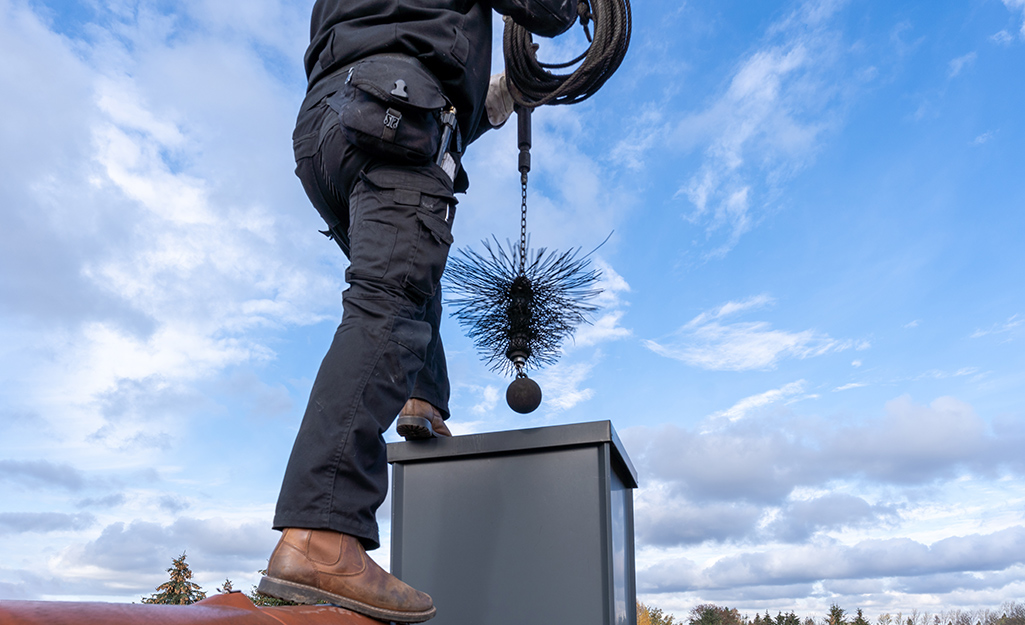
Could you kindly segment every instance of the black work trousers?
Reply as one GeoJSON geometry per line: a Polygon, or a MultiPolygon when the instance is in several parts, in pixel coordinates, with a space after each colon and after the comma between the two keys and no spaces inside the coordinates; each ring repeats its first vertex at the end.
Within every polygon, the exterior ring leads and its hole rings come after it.
{"type": "Polygon", "coordinates": [[[399,166],[371,156],[346,142],[339,129],[337,114],[323,102],[300,115],[294,136],[298,178],[349,260],[341,322],[316,377],[306,411],[288,463],[274,518],[275,529],[291,527],[333,530],[357,536],[368,550],[380,546],[375,514],[387,494],[386,444],[383,436],[409,397],[424,399],[448,415],[449,388],[444,352],[439,332],[442,307],[440,281],[452,240],[451,227],[455,212],[452,182],[439,166],[399,166]]]}

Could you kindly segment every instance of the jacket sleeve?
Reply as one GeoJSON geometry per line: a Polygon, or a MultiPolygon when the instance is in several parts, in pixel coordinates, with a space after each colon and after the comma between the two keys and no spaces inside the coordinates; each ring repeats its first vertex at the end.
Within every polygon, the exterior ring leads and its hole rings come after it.
{"type": "Polygon", "coordinates": [[[518,24],[535,34],[547,37],[554,37],[568,30],[576,20],[578,0],[490,0],[491,6],[501,14],[509,16],[518,24]]]}

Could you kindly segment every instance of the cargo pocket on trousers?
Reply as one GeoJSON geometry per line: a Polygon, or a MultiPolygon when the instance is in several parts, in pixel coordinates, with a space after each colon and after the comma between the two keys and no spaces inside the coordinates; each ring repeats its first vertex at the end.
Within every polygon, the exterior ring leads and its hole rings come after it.
{"type": "Polygon", "coordinates": [[[451,226],[455,213],[455,205],[447,198],[421,194],[419,205],[415,211],[418,224],[418,238],[416,251],[411,258],[404,285],[408,292],[412,291],[426,300],[434,296],[442,277],[453,240],[451,226]]]}
{"type": "Polygon", "coordinates": [[[434,295],[443,273],[452,241],[451,226],[454,218],[456,201],[450,182],[437,166],[412,168],[385,166],[363,172],[361,181],[366,191],[381,200],[382,205],[376,208],[386,210],[390,221],[400,226],[394,264],[389,270],[389,280],[394,279],[412,301],[421,303],[434,295]]]}
{"type": "Polygon", "coordinates": [[[357,223],[350,233],[350,270],[354,276],[377,279],[385,278],[387,274],[394,251],[398,235],[398,229],[393,225],[375,221],[362,221],[357,223]]]}

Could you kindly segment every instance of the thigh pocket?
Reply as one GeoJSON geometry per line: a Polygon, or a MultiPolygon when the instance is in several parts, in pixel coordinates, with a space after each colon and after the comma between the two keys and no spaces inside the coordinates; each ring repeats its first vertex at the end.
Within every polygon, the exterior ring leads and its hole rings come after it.
{"type": "MultiPolygon", "coordinates": [[[[450,181],[434,166],[413,168],[384,166],[365,172],[362,176],[362,185],[373,200],[366,203],[358,218],[369,223],[379,222],[395,227],[390,239],[380,230],[374,234],[394,242],[391,265],[386,270],[387,278],[400,286],[416,301],[433,296],[445,267],[449,250],[453,240],[451,230],[456,204],[450,181]]],[[[357,232],[353,232],[354,237],[362,236],[357,232]]]]}
{"type": "Polygon", "coordinates": [[[445,198],[423,195],[416,213],[418,232],[417,249],[410,259],[404,283],[407,290],[411,290],[425,299],[431,298],[437,289],[446,265],[448,254],[453,241],[451,225],[455,210],[455,205],[445,198]]]}
{"type": "Polygon", "coordinates": [[[349,270],[353,276],[377,279],[384,279],[387,275],[394,255],[398,237],[398,228],[394,225],[377,221],[361,220],[350,230],[350,266],[349,270]]]}

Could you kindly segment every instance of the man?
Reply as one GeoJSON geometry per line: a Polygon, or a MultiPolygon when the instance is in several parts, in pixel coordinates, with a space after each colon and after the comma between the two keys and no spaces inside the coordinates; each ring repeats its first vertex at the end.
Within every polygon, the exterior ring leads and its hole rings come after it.
{"type": "Polygon", "coordinates": [[[490,79],[492,8],[539,35],[554,36],[567,30],[577,16],[576,0],[317,0],[313,9],[310,46],[304,59],[309,85],[293,136],[298,178],[328,226],[327,232],[350,258],[341,324],[317,375],[284,477],[273,526],[283,532],[259,591],[281,598],[303,602],[327,601],[385,621],[420,622],[435,616],[432,599],[383,571],[364,552],[380,546],[375,514],[387,493],[386,450],[383,434],[398,415],[398,433],[411,439],[447,434],[449,383],[439,329],[441,314],[440,281],[450,247],[457,192],[464,192],[469,182],[459,166],[460,148],[507,118],[513,107],[502,75],[490,79]]]}

